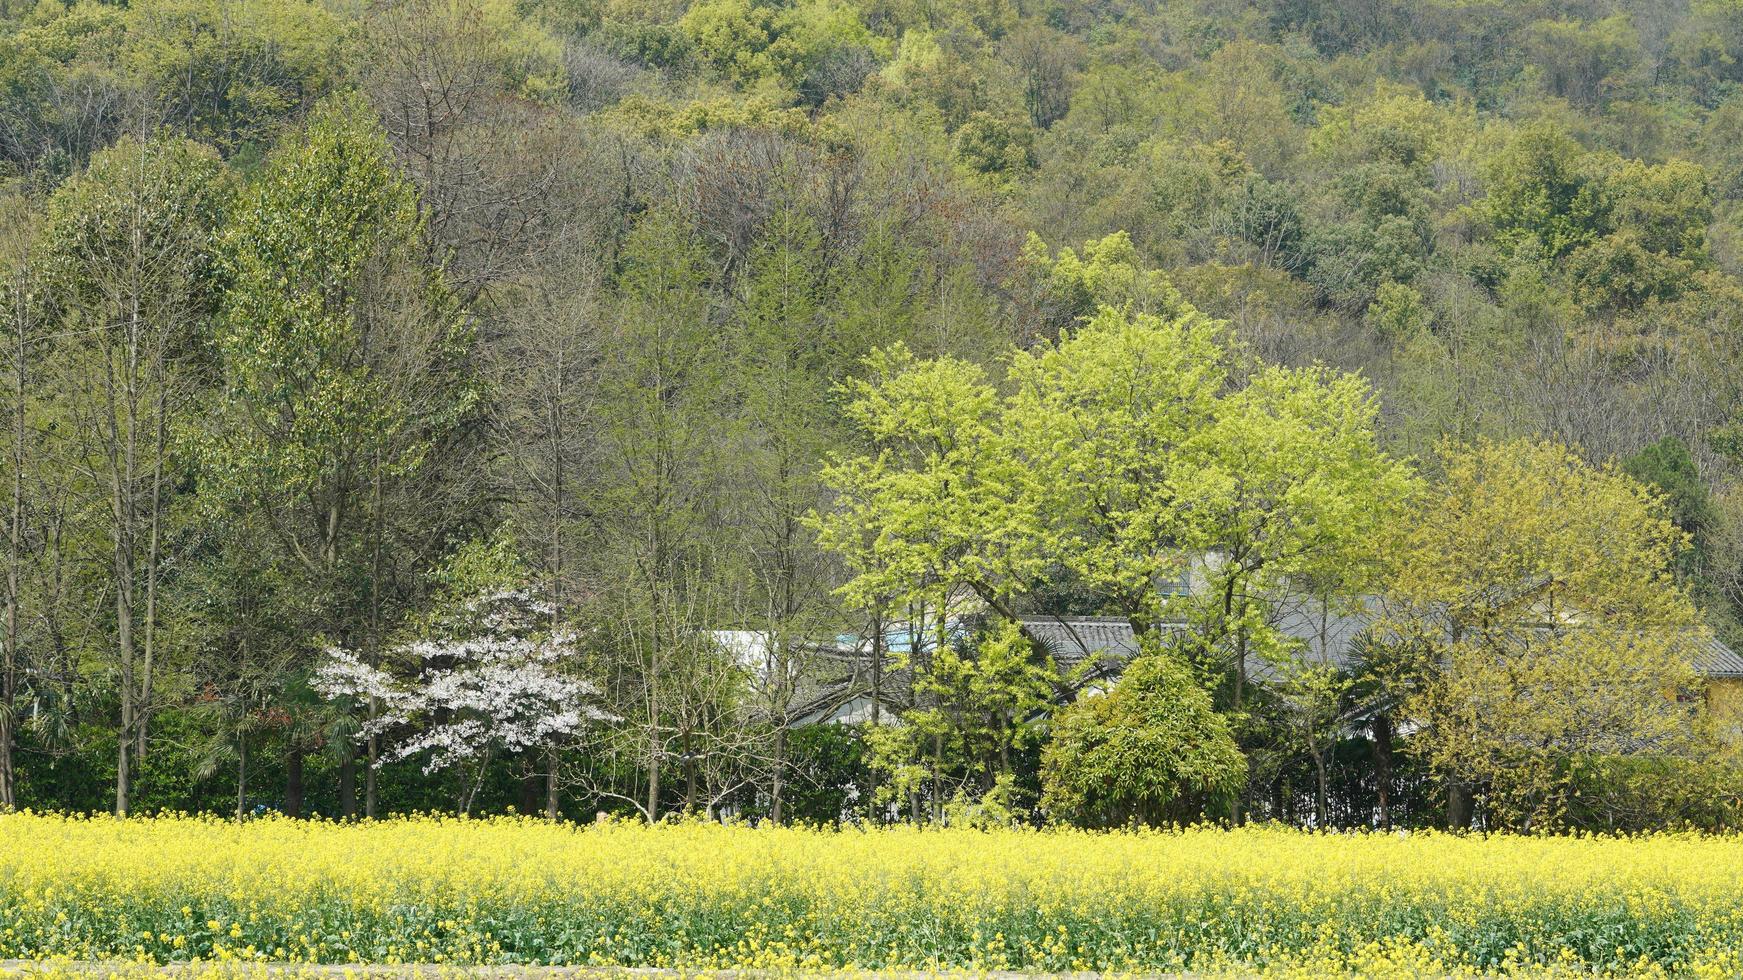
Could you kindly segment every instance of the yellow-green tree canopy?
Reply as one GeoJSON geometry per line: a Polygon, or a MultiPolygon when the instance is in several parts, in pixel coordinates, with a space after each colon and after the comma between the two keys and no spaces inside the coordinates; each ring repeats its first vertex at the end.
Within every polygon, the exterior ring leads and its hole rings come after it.
{"type": "Polygon", "coordinates": [[[1440,773],[1489,788],[1494,799],[1527,825],[1554,818],[1564,804],[1570,765],[1582,757],[1685,754],[1695,749],[1698,723],[1688,692],[1694,678],[1690,659],[1708,639],[1697,610],[1670,570],[1685,537],[1669,520],[1663,502],[1641,484],[1612,467],[1587,465],[1569,448],[1549,442],[1479,442],[1469,446],[1443,445],[1438,453],[1443,476],[1418,497],[1396,535],[1382,635],[1405,657],[1411,684],[1403,712],[1422,728],[1412,742],[1440,773]]]}
{"type": "Polygon", "coordinates": [[[1141,632],[1182,617],[1191,623],[1185,643],[1210,672],[1243,675],[1248,655],[1283,654],[1288,643],[1273,623],[1272,608],[1291,590],[1307,587],[1328,598],[1352,597],[1372,583],[1379,533],[1413,485],[1410,469],[1381,450],[1375,436],[1377,404],[1362,379],[1317,368],[1237,370],[1221,324],[1184,305],[1169,318],[1107,307],[1076,330],[1012,356],[1003,399],[978,367],[949,357],[922,362],[902,348],[874,356],[869,378],[849,383],[848,419],[865,440],[865,451],[839,456],[823,475],[838,505],[820,520],[823,545],[841,555],[854,576],[842,590],[851,603],[870,610],[919,603],[946,615],[951,596],[971,595],[1006,619],[1049,576],[1065,574],[1089,589],[1102,610],[1128,618],[1141,632]],[[1190,597],[1178,594],[1187,578],[1196,580],[1190,597]]]}

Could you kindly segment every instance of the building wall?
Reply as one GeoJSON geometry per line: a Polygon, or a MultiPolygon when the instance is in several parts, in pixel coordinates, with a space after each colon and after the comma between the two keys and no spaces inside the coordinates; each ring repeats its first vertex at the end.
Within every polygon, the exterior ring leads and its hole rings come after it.
{"type": "Polygon", "coordinates": [[[1709,708],[1719,725],[1721,732],[1734,748],[1743,749],[1743,678],[1709,678],[1706,682],[1706,695],[1709,708]]]}

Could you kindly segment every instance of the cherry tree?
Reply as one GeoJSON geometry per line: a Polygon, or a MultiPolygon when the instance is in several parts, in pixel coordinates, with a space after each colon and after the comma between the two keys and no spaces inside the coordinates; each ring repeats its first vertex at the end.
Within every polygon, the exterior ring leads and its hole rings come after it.
{"type": "Polygon", "coordinates": [[[327,699],[377,704],[379,710],[357,733],[358,739],[381,737],[387,747],[377,765],[422,756],[425,774],[453,768],[471,768],[460,799],[460,809],[468,814],[491,761],[497,757],[558,748],[573,741],[594,723],[613,719],[598,704],[599,688],[569,670],[577,658],[578,637],[571,628],[550,626],[553,608],[524,589],[493,589],[480,592],[428,625],[424,635],[390,649],[383,661],[407,667],[406,676],[368,662],[355,651],[329,646],[314,678],[314,687],[327,699]]]}

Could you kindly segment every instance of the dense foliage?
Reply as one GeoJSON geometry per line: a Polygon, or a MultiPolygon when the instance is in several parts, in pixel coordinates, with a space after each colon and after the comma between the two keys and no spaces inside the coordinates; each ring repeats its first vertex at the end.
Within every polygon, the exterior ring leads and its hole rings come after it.
{"type": "Polygon", "coordinates": [[[1327,825],[1728,826],[1738,822],[1736,691],[1694,679],[1689,651],[1743,632],[1743,8],[1737,0],[1255,0],[1249,3],[843,0],[136,0],[0,2],[0,806],[374,815],[425,808],[822,819],[1114,822],[1216,814],[1327,825]],[[1115,616],[1147,636],[1159,677],[1205,694],[1130,736],[1155,747],[1198,737],[1208,768],[1148,764],[1098,804],[1058,767],[1093,763],[1126,699],[1053,714],[1083,683],[1018,624],[1046,614],[1115,616]],[[839,643],[859,643],[888,694],[855,727],[822,734],[799,725],[839,643]],[[1313,665],[1281,622],[1303,600],[1382,622],[1360,665],[1313,665]],[[508,572],[476,582],[480,554],[508,572]]]}

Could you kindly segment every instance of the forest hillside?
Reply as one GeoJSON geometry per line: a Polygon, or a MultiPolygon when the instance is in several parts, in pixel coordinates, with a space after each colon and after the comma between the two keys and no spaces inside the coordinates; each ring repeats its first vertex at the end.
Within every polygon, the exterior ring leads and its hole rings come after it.
{"type": "Polygon", "coordinates": [[[1743,616],[1743,8],[1740,0],[131,0],[0,0],[0,559],[0,807],[353,814],[434,809],[852,819],[1117,823],[1268,817],[1308,824],[1733,825],[1739,814],[1723,703],[1743,616]],[[1074,661],[1040,634],[1063,623],[1117,625],[1134,669],[1093,706],[1075,694],[1118,673],[1087,643],[1074,661]],[[1350,654],[1304,664],[1337,616],[1367,629],[1350,654]],[[1153,740],[1110,750],[1116,729],[1153,740]]]}

